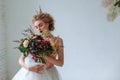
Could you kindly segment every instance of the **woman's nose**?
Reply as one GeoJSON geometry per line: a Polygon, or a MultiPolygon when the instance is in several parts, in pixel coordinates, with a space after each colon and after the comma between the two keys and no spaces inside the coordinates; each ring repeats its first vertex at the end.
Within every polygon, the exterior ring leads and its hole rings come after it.
{"type": "Polygon", "coordinates": [[[37,29],[40,29],[40,27],[37,27],[37,29]]]}

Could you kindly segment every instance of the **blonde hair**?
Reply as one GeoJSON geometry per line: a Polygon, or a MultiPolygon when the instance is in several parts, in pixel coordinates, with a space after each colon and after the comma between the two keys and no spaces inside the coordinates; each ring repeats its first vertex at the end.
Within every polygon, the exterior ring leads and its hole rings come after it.
{"type": "Polygon", "coordinates": [[[32,19],[32,21],[33,23],[38,20],[42,20],[44,23],[48,23],[49,25],[49,30],[52,31],[55,29],[54,26],[54,20],[52,16],[50,14],[46,13],[41,13],[34,15],[32,19]]]}

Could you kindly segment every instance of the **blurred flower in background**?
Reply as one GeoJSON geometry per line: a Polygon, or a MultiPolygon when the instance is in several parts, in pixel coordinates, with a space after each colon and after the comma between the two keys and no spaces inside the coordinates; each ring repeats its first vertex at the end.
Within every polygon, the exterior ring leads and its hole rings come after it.
{"type": "Polygon", "coordinates": [[[108,9],[107,20],[110,21],[114,21],[120,14],[120,0],[103,0],[102,5],[103,7],[108,9]]]}

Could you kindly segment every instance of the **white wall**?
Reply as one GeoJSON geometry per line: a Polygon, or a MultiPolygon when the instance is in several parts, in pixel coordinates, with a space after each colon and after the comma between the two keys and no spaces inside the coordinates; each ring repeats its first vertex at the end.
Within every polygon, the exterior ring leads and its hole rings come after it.
{"type": "Polygon", "coordinates": [[[5,43],[6,39],[5,41],[5,34],[6,36],[5,32],[5,28],[6,28],[4,20],[5,15],[4,14],[5,7],[4,2],[3,0],[0,0],[0,80],[7,80],[7,64],[6,60],[7,62],[6,53],[6,47],[5,43]]]}
{"type": "Polygon", "coordinates": [[[59,71],[62,76],[63,80],[74,80],[72,79],[79,80],[120,80],[120,50],[120,35],[120,22],[119,24],[120,17],[119,17],[113,22],[107,22],[106,16],[107,12],[101,5],[102,0],[50,0],[11,0],[7,0],[7,1],[6,5],[8,10],[7,11],[6,19],[7,25],[7,42],[8,64],[9,80],[13,77],[20,67],[18,63],[18,59],[21,53],[17,50],[16,50],[12,48],[18,44],[13,43],[12,41],[16,39],[20,39],[22,36],[21,37],[21,32],[28,27],[30,23],[31,25],[31,19],[36,10],[37,10],[40,4],[43,10],[43,11],[48,12],[53,15],[54,19],[55,17],[55,22],[56,30],[54,33],[55,35],[59,35],[63,38],[64,42],[65,54],[65,63],[63,67],[62,68],[58,67],[57,67],[59,71]]]}

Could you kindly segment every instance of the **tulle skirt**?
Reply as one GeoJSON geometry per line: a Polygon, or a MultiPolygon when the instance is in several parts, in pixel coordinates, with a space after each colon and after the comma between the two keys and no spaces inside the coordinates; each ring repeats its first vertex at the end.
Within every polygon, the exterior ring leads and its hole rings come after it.
{"type": "MultiPolygon", "coordinates": [[[[23,68],[20,69],[12,79],[13,80],[60,80],[60,76],[55,66],[47,70],[44,70],[42,73],[42,74],[37,73],[29,71],[23,68]]],[[[38,63],[34,62],[34,61],[31,57],[30,55],[25,59],[25,63],[30,66],[34,66],[39,64],[41,63],[38,63]]]]}

